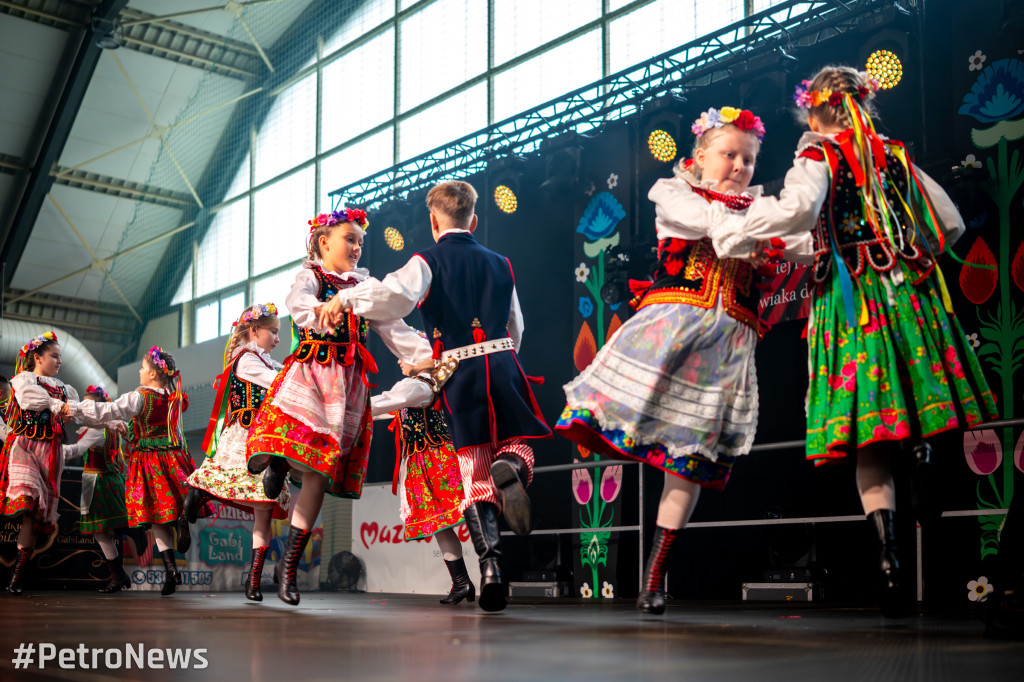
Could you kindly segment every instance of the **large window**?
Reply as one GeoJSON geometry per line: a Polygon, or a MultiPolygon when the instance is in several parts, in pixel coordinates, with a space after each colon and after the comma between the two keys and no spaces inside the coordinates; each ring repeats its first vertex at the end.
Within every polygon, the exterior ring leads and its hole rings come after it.
{"type": "MultiPolygon", "coordinates": [[[[282,311],[295,268],[305,254],[306,222],[314,213],[331,210],[330,192],[655,56],[740,19],[748,3],[741,0],[364,0],[352,3],[344,21],[302,38],[305,45],[315,45],[274,90],[259,94],[266,115],[242,135],[247,152],[238,168],[232,171],[230,185],[194,247],[197,256],[176,290],[173,304],[192,302],[194,337],[182,343],[212,338],[226,330],[243,306],[256,302],[274,301],[282,311]]],[[[782,0],[753,0],[755,12],[772,6],[782,0]]]]}

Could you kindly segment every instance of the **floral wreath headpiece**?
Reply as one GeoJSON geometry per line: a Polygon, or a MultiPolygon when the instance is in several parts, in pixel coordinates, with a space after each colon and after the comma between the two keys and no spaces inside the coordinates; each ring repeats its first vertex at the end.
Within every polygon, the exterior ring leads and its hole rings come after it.
{"type": "Polygon", "coordinates": [[[308,221],[311,234],[317,227],[338,225],[344,222],[353,222],[361,228],[365,230],[369,224],[366,212],[362,209],[350,208],[344,208],[328,213],[324,213],[320,214],[308,221]]]}
{"type": "Polygon", "coordinates": [[[698,137],[703,135],[712,128],[718,128],[730,123],[745,132],[753,132],[762,142],[766,132],[763,123],[760,118],[748,110],[726,106],[720,109],[710,108],[694,121],[690,130],[698,137]]]}
{"type": "Polygon", "coordinates": [[[21,348],[20,354],[23,358],[29,354],[48,342],[56,342],[58,341],[56,333],[52,331],[48,331],[32,339],[21,348]]]}
{"type": "Polygon", "coordinates": [[[278,314],[278,309],[274,303],[268,303],[266,304],[258,304],[244,311],[238,320],[232,323],[232,326],[236,326],[240,323],[253,322],[263,317],[278,314]]]}
{"type": "Polygon", "coordinates": [[[812,81],[804,80],[796,87],[793,98],[798,108],[809,109],[827,104],[831,106],[842,106],[845,94],[850,94],[854,99],[863,102],[874,97],[881,86],[879,81],[868,72],[858,72],[859,79],[868,85],[858,86],[856,93],[846,93],[825,88],[818,90],[810,90],[812,81]]]}
{"type": "Polygon", "coordinates": [[[101,397],[106,401],[109,401],[109,395],[107,391],[101,387],[96,385],[89,385],[86,390],[85,394],[90,394],[101,397]]]}
{"type": "Polygon", "coordinates": [[[155,367],[159,368],[164,373],[171,377],[176,377],[180,374],[180,370],[173,370],[169,369],[166,362],[161,355],[165,352],[159,346],[154,346],[148,351],[147,356],[155,367]]]}

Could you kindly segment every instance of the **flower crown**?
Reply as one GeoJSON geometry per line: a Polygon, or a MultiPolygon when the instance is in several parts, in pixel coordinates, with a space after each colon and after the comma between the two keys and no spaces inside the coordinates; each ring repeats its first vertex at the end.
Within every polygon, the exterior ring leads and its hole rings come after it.
{"type": "Polygon", "coordinates": [[[794,94],[794,100],[798,108],[809,109],[827,104],[831,106],[842,106],[844,94],[849,94],[854,98],[862,102],[875,96],[880,86],[879,81],[868,72],[858,72],[859,79],[868,85],[859,85],[855,93],[846,93],[826,88],[819,90],[810,90],[812,80],[803,80],[796,88],[794,94]]]}
{"type": "Polygon", "coordinates": [[[704,135],[709,129],[722,127],[727,124],[731,124],[746,132],[752,132],[758,137],[759,141],[763,140],[765,133],[765,129],[760,117],[756,116],[750,111],[727,106],[720,109],[710,108],[699,117],[691,126],[691,131],[698,137],[704,135]]]}
{"type": "Polygon", "coordinates": [[[108,392],[101,387],[96,385],[89,385],[86,390],[86,394],[90,394],[101,397],[105,400],[109,401],[109,396],[108,392]]]}
{"type": "Polygon", "coordinates": [[[159,346],[154,346],[148,351],[147,356],[155,367],[159,368],[163,372],[169,376],[174,377],[178,376],[180,372],[177,370],[171,370],[161,355],[165,353],[159,346]]]}
{"type": "Polygon", "coordinates": [[[57,335],[52,331],[48,331],[32,339],[21,348],[21,355],[26,356],[48,342],[57,342],[57,335]]]}
{"type": "Polygon", "coordinates": [[[324,213],[320,214],[308,221],[311,234],[317,227],[338,225],[344,222],[353,222],[365,230],[369,224],[366,213],[363,209],[349,208],[345,208],[329,213],[324,213]]]}
{"type": "Polygon", "coordinates": [[[240,323],[254,322],[262,317],[278,314],[278,309],[274,303],[256,305],[244,311],[238,320],[232,323],[232,326],[236,326],[240,323]]]}

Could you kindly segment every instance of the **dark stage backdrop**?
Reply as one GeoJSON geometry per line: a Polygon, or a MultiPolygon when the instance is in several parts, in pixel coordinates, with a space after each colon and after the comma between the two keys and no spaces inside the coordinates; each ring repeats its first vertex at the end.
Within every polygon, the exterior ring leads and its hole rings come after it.
{"type": "MultiPolygon", "coordinates": [[[[955,309],[982,362],[1005,418],[1022,416],[1020,367],[1024,353],[1024,250],[1020,229],[1022,171],[1018,157],[1024,132],[1024,42],[992,30],[1002,22],[998,0],[964,3],[933,0],[923,3],[924,18],[909,16],[792,51],[799,59],[790,73],[776,65],[735,69],[730,79],[653,103],[640,114],[584,133],[556,138],[525,158],[506,158],[468,179],[480,192],[478,240],[511,259],[526,322],[522,360],[527,373],[546,377],[536,394],[550,425],[565,406],[562,388],[631,313],[627,303],[602,301],[602,287],[615,299],[627,277],[644,277],[654,236],[654,209],[645,194],[657,178],[670,176],[673,161],[691,150],[690,122],[709,106],[744,106],[763,117],[768,131],[754,180],[777,193],[802,130],[791,110],[793,86],[827,63],[863,64],[872,49],[896,51],[903,63],[903,81],[878,96],[880,132],[906,141],[918,164],[950,190],[970,227],[955,249],[960,258],[998,266],[996,271],[965,269],[947,256],[942,263],[955,309]],[[674,159],[658,162],[647,149],[647,135],[656,127],[671,133],[678,149],[674,159]],[[518,195],[514,214],[497,209],[492,194],[501,183],[518,195]]],[[[873,545],[865,523],[693,529],[685,533],[668,586],[677,598],[739,599],[741,583],[794,567],[812,570],[828,601],[869,600],[873,545]]],[[[796,448],[756,453],[738,464],[726,492],[703,494],[692,521],[711,521],[862,514],[850,462],[814,469],[796,448]]],[[[804,294],[799,272],[781,271],[775,281],[780,290],[766,294],[766,314],[776,325],[756,350],[761,408],[757,443],[803,439],[807,379],[804,294]]],[[[648,547],[662,479],[654,470],[645,471],[642,512],[637,465],[608,465],[594,469],[537,475],[532,492],[539,529],[636,525],[643,516],[648,547]]],[[[637,532],[509,538],[513,579],[551,573],[572,582],[575,596],[634,596],[639,576],[637,532]]],[[[1006,508],[1021,468],[1021,428],[947,434],[937,440],[939,486],[945,509],[971,511],[1006,508]]],[[[925,599],[947,605],[970,607],[985,588],[968,590],[968,582],[985,583],[998,547],[999,516],[945,518],[923,532],[925,599]]],[[[373,214],[364,263],[380,277],[431,243],[422,192],[373,214]],[[384,227],[399,226],[406,242],[398,253],[384,243],[384,227]]],[[[368,480],[389,481],[394,469],[393,441],[384,424],[377,424],[368,480]]],[[[592,459],[593,455],[558,437],[535,443],[538,466],[592,459]]],[[[915,525],[909,512],[906,462],[896,462],[905,562],[914,567],[915,525]]],[[[400,377],[384,346],[374,339],[370,346],[382,369],[376,379],[383,390],[400,377]]]]}

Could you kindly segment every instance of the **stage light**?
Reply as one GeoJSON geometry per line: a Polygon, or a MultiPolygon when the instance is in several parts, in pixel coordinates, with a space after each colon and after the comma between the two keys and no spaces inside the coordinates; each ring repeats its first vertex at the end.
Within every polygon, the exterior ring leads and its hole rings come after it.
{"type": "Polygon", "coordinates": [[[507,214],[515,213],[517,209],[517,198],[515,192],[509,187],[503,184],[496,187],[494,193],[494,200],[499,210],[507,214]]]}
{"type": "Polygon", "coordinates": [[[902,78],[902,65],[897,55],[888,50],[876,50],[867,58],[866,70],[879,81],[880,87],[887,90],[896,86],[902,78]]]}
{"type": "Polygon", "coordinates": [[[672,161],[676,157],[677,149],[675,141],[671,134],[659,128],[654,130],[649,134],[647,142],[650,153],[656,160],[664,162],[672,161]]]}
{"type": "Polygon", "coordinates": [[[389,226],[384,229],[384,237],[386,245],[394,251],[402,251],[405,245],[405,241],[403,236],[399,229],[389,226]]]}

